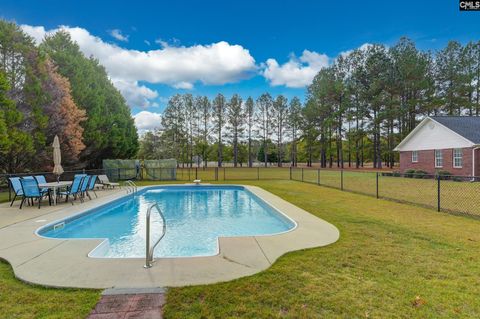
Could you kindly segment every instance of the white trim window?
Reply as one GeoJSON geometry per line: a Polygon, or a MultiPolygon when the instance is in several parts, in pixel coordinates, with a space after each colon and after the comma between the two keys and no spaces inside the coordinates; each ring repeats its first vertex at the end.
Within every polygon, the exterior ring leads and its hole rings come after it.
{"type": "Polygon", "coordinates": [[[463,150],[460,148],[458,148],[453,150],[453,167],[456,168],[462,168],[463,164],[463,150]]]}
{"type": "Polygon", "coordinates": [[[412,151],[411,156],[412,156],[411,159],[412,163],[418,163],[418,151],[412,151]]]}
{"type": "Polygon", "coordinates": [[[443,154],[442,150],[436,150],[434,151],[435,163],[435,167],[438,168],[442,168],[443,166],[443,154]]]}

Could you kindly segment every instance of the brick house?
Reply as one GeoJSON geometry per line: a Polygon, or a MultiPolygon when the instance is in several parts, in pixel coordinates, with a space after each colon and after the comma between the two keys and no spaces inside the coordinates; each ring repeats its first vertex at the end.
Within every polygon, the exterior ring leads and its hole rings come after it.
{"type": "Polygon", "coordinates": [[[452,116],[433,116],[425,118],[394,150],[400,152],[400,171],[403,172],[408,169],[424,170],[431,174],[441,170],[450,172],[452,175],[465,176],[480,176],[480,117],[452,116]]]}

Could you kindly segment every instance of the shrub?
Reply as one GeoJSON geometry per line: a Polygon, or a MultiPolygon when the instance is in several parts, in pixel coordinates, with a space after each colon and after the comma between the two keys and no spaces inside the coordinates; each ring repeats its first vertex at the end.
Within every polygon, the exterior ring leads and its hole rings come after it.
{"type": "Polygon", "coordinates": [[[452,174],[448,171],[442,170],[438,171],[437,170],[436,175],[437,175],[439,179],[444,180],[448,180],[452,178],[452,174]]]}
{"type": "Polygon", "coordinates": [[[413,177],[416,178],[420,179],[427,178],[429,177],[429,173],[423,170],[416,170],[414,173],[413,177]]]}
{"type": "Polygon", "coordinates": [[[400,177],[401,175],[402,174],[398,171],[393,171],[392,174],[393,177],[400,177]]]}
{"type": "Polygon", "coordinates": [[[406,171],[405,169],[404,175],[405,177],[410,178],[414,177],[414,175],[416,171],[415,169],[407,169],[406,171]]]}

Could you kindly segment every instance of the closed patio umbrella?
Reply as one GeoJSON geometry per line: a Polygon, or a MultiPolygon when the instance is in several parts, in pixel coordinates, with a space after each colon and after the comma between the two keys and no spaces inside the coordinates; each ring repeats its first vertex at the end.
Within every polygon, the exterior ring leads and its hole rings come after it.
{"type": "Polygon", "coordinates": [[[53,158],[54,164],[53,173],[58,176],[57,177],[57,181],[58,181],[60,176],[64,171],[61,165],[61,153],[59,139],[57,135],[55,135],[53,145],[53,158]]]}

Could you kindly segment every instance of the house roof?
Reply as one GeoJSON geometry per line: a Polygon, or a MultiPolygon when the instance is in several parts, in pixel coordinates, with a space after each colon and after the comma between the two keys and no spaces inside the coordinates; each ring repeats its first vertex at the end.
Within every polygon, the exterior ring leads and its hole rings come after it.
{"type": "MultiPolygon", "coordinates": [[[[424,118],[394,149],[396,151],[402,151],[402,149],[418,132],[422,130],[425,125],[430,122],[435,122],[463,140],[463,144],[467,143],[471,146],[480,145],[480,117],[456,116],[433,116],[424,118]]],[[[437,145],[429,145],[431,150],[439,146],[437,145]]],[[[445,148],[452,148],[455,146],[449,145],[450,146],[445,148]]],[[[444,141],[453,142],[448,139],[444,141]]]]}
{"type": "Polygon", "coordinates": [[[465,138],[469,140],[475,144],[480,144],[480,117],[476,116],[432,116],[431,119],[441,124],[465,138]]]}

